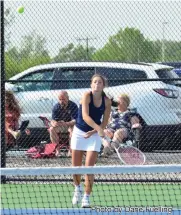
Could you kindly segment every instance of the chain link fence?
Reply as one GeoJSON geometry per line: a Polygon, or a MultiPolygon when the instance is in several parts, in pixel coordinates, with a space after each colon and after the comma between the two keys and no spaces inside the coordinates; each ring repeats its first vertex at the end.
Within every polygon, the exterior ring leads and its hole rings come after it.
{"type": "MultiPolygon", "coordinates": [[[[67,90],[70,99],[78,105],[84,92],[89,90],[91,77],[96,73],[104,75],[108,80],[108,86],[104,91],[116,100],[121,93],[129,95],[131,100],[130,109],[139,113],[145,122],[140,134],[139,147],[146,154],[148,163],[180,163],[181,137],[181,81],[179,77],[181,65],[181,46],[180,15],[181,1],[52,1],[30,1],[4,1],[4,16],[0,23],[4,23],[4,39],[5,48],[4,53],[5,63],[6,89],[14,92],[15,97],[18,101],[21,109],[20,125],[22,121],[29,121],[28,127],[30,134],[23,131],[18,140],[13,139],[11,146],[6,153],[6,166],[10,167],[17,166],[33,166],[70,165],[70,159],[63,152],[60,157],[51,159],[31,159],[27,157],[25,152],[31,147],[39,145],[43,140],[50,144],[50,134],[40,116],[46,117],[51,121],[52,108],[58,101],[58,96],[61,90],[67,90]],[[23,13],[17,10],[20,6],[24,9],[23,13]]],[[[98,163],[103,164],[118,163],[114,154],[110,160],[100,157],[98,163]]]]}

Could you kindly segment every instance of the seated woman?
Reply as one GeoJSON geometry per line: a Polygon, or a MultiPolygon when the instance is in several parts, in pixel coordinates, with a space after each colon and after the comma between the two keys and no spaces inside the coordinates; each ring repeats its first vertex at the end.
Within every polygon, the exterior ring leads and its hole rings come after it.
{"type": "MultiPolygon", "coordinates": [[[[21,110],[17,100],[16,99],[12,91],[5,90],[5,134],[7,149],[10,147],[14,146],[14,139],[18,139],[20,136],[22,131],[18,130],[19,126],[18,122],[20,118],[21,110]]],[[[30,131],[31,130],[27,129],[25,131],[27,135],[30,135],[30,131]]]]}
{"type": "Polygon", "coordinates": [[[20,131],[18,131],[18,122],[20,117],[21,111],[20,107],[13,93],[14,92],[8,91],[6,89],[5,94],[5,132],[6,142],[7,146],[10,146],[14,144],[14,138],[17,139],[20,135],[20,131]]]}
{"type": "MultiPolygon", "coordinates": [[[[113,142],[118,143],[128,140],[132,140],[134,136],[133,131],[132,133],[132,128],[139,128],[143,127],[141,126],[139,118],[131,113],[128,108],[130,104],[130,100],[129,96],[125,94],[121,94],[118,98],[118,105],[116,109],[111,112],[111,114],[108,125],[104,131],[106,135],[107,136],[113,140],[113,142]]],[[[112,153],[112,152],[110,149],[110,147],[105,147],[103,151],[104,156],[105,155],[108,155],[112,153]]],[[[108,142],[104,140],[103,143],[104,146],[111,146],[107,143],[108,142]]],[[[118,147],[118,146],[119,145],[115,146],[118,147]]]]}

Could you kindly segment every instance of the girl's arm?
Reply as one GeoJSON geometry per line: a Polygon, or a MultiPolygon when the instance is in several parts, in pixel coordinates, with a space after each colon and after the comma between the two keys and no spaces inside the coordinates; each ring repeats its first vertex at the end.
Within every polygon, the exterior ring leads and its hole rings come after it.
{"type": "Polygon", "coordinates": [[[105,109],[103,117],[103,122],[102,120],[101,127],[102,129],[106,128],[106,127],[108,123],[110,118],[111,108],[111,103],[112,103],[110,99],[106,98],[105,101],[105,109]]]}

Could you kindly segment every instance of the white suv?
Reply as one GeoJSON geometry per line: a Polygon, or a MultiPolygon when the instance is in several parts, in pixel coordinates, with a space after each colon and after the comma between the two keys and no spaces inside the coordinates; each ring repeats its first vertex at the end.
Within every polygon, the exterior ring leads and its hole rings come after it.
{"type": "Polygon", "coordinates": [[[78,104],[83,93],[89,90],[91,77],[96,73],[103,74],[108,80],[109,87],[105,89],[105,92],[111,95],[116,99],[120,93],[127,93],[131,98],[131,108],[136,108],[146,122],[148,126],[157,126],[163,128],[163,126],[176,125],[180,126],[181,122],[181,88],[176,86],[178,81],[173,81],[168,79],[164,80],[159,80],[160,78],[164,78],[166,73],[171,78],[175,78],[179,77],[172,71],[173,68],[168,66],[157,64],[150,64],[142,63],[138,64],[94,62],[79,62],[74,63],[63,63],[42,65],[31,68],[13,77],[9,80],[14,85],[6,84],[6,88],[10,88],[14,90],[17,98],[19,101],[23,111],[22,120],[30,120],[30,127],[34,129],[44,127],[38,116],[43,115],[51,119],[51,113],[53,105],[57,102],[57,96],[60,90],[64,89],[68,91],[70,99],[78,104]]]}

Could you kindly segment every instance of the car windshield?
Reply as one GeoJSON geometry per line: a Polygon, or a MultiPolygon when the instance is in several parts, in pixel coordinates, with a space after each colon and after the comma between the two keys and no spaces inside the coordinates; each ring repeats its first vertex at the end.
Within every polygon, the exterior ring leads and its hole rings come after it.
{"type": "MultiPolygon", "coordinates": [[[[180,77],[172,70],[170,69],[159,69],[161,70],[156,70],[156,72],[160,79],[176,79],[180,77]]],[[[174,80],[163,80],[164,83],[170,84],[178,86],[181,86],[181,82],[179,79],[178,81],[174,80]]]]}

